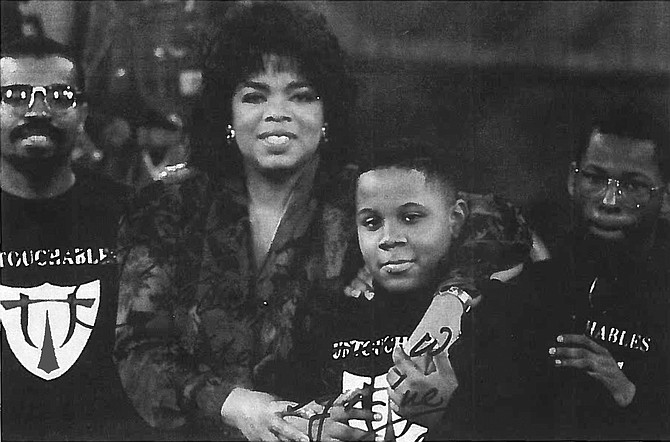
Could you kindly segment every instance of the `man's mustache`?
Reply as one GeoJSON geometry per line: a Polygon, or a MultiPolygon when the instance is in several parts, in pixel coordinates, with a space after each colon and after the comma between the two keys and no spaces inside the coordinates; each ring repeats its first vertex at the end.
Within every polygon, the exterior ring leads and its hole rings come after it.
{"type": "Polygon", "coordinates": [[[54,126],[46,119],[34,119],[14,128],[10,133],[10,141],[13,142],[35,135],[42,135],[50,138],[57,144],[61,143],[65,139],[65,135],[64,131],[54,126]]]}

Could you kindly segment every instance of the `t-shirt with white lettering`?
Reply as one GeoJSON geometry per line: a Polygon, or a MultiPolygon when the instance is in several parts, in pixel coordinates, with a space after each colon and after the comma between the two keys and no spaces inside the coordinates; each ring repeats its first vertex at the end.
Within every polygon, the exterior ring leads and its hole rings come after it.
{"type": "Polygon", "coordinates": [[[115,439],[122,433],[114,433],[133,423],[131,409],[126,402],[112,357],[115,329],[118,289],[115,245],[119,219],[124,206],[125,188],[110,181],[81,172],[77,177],[75,185],[64,194],[50,199],[24,199],[2,192],[2,227],[0,249],[0,312],[2,324],[2,438],[7,439],[115,439]]]}

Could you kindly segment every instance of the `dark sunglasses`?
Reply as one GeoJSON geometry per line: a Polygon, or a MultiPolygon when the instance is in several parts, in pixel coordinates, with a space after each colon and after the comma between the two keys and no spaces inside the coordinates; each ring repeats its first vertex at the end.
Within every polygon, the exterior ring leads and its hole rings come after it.
{"type": "Polygon", "coordinates": [[[78,99],[82,98],[83,94],[67,84],[54,84],[46,86],[36,86],[25,84],[15,84],[1,87],[2,95],[2,102],[12,107],[17,111],[26,112],[34,105],[36,93],[41,93],[49,109],[55,112],[64,111],[76,107],[78,99]]]}

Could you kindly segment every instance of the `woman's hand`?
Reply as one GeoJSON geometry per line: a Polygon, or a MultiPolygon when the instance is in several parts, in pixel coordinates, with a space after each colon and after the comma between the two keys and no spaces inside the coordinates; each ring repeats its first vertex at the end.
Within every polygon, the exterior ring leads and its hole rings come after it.
{"type": "Polygon", "coordinates": [[[387,378],[389,385],[388,390],[391,409],[400,416],[429,428],[433,426],[440,420],[451,397],[458,386],[458,382],[447,353],[443,351],[433,356],[431,361],[435,364],[436,370],[426,375],[410,358],[399,345],[395,347],[393,355],[394,366],[388,371],[387,378]]]}
{"type": "Polygon", "coordinates": [[[247,390],[242,388],[236,388],[230,394],[222,406],[221,414],[224,422],[239,429],[248,440],[253,441],[273,442],[278,441],[292,441],[309,442],[308,436],[289,423],[282,419],[283,414],[287,412],[290,406],[297,405],[292,402],[276,400],[273,396],[266,393],[247,390]]]}
{"type": "Polygon", "coordinates": [[[357,275],[344,290],[346,296],[358,298],[362,293],[366,299],[370,300],[374,297],[373,280],[371,273],[364,265],[359,271],[357,275]]]}

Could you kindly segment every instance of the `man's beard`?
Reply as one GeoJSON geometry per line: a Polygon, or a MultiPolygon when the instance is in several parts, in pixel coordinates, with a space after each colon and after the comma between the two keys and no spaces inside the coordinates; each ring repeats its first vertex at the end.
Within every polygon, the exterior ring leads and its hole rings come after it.
{"type": "MultiPolygon", "coordinates": [[[[68,150],[65,152],[59,152],[53,155],[46,157],[32,157],[28,158],[23,156],[13,155],[8,155],[4,157],[5,162],[9,164],[18,172],[30,178],[30,180],[36,184],[49,181],[53,176],[69,164],[70,160],[70,151],[68,150]]],[[[5,170],[1,173],[12,173],[5,170]]]]}

